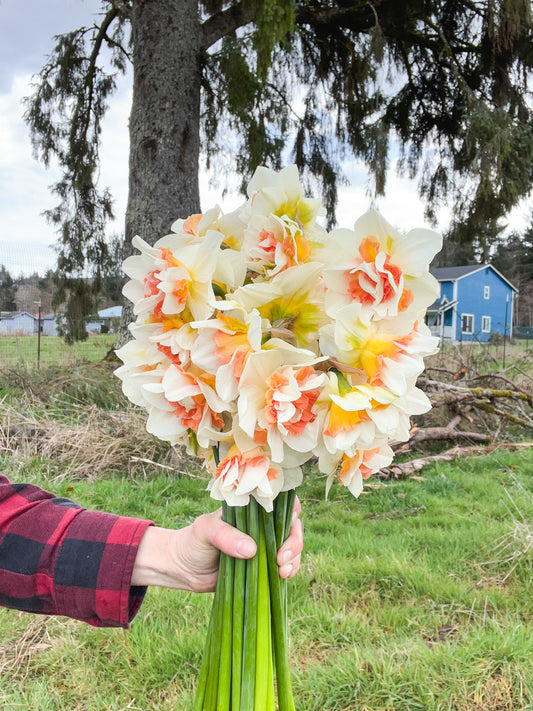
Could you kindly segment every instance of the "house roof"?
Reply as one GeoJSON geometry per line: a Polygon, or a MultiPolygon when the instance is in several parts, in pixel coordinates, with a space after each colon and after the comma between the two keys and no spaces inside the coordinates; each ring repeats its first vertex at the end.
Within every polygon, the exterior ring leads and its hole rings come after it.
{"type": "Polygon", "coordinates": [[[120,318],[122,314],[122,306],[118,305],[120,306],[115,306],[104,309],[98,312],[98,316],[101,318],[120,318]]]}
{"type": "Polygon", "coordinates": [[[1,320],[10,320],[25,315],[30,317],[35,320],[38,318],[36,316],[26,311],[18,311],[16,312],[3,312],[0,316],[1,320]]]}
{"type": "Polygon", "coordinates": [[[457,266],[452,267],[436,268],[430,269],[430,273],[439,281],[454,281],[460,278],[483,268],[488,265],[482,265],[477,264],[473,265],[457,266]]]}
{"type": "Polygon", "coordinates": [[[430,269],[430,273],[440,282],[449,281],[457,281],[476,272],[489,268],[501,278],[505,282],[510,286],[513,291],[518,292],[517,288],[496,269],[490,264],[476,264],[474,265],[468,265],[451,267],[437,268],[430,269]]]}
{"type": "Polygon", "coordinates": [[[441,299],[436,299],[431,305],[427,307],[427,312],[443,312],[448,310],[456,306],[457,302],[456,300],[450,301],[444,295],[441,299]]]}

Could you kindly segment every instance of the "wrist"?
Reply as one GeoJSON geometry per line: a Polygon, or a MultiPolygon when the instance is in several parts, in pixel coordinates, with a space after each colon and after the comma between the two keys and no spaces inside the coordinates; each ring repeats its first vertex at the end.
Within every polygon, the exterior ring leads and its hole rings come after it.
{"type": "Polygon", "coordinates": [[[131,584],[135,586],[156,586],[189,590],[189,586],[186,573],[175,553],[179,546],[178,539],[182,532],[178,530],[173,530],[157,527],[149,526],[146,531],[139,545],[133,570],[131,584]]]}

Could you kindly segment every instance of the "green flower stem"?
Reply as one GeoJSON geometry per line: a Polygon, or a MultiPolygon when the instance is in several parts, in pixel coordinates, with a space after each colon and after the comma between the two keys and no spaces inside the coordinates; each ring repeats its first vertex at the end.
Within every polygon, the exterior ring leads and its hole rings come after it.
{"type": "Polygon", "coordinates": [[[276,543],[278,551],[286,536],[285,529],[285,525],[287,505],[287,498],[288,492],[280,492],[274,502],[275,523],[276,537],[276,543]]]}
{"type": "Polygon", "coordinates": [[[272,632],[278,691],[278,699],[279,711],[294,711],[288,664],[288,649],[287,642],[285,609],[278,570],[276,553],[277,549],[274,517],[261,509],[261,514],[265,530],[266,544],[268,563],[268,572],[272,610],[272,632]]]}
{"type": "MultiPolygon", "coordinates": [[[[244,603],[246,576],[246,561],[242,559],[234,559],[234,574],[233,587],[234,591],[233,608],[232,656],[232,711],[239,711],[242,685],[243,645],[244,623],[244,603]]],[[[245,507],[235,507],[235,526],[243,532],[247,532],[247,516],[245,507]]]]}
{"type": "Polygon", "coordinates": [[[289,532],[294,504],[294,492],[283,492],[274,503],[274,511],[268,513],[252,498],[246,507],[230,507],[223,504],[223,520],[249,535],[256,541],[258,547],[256,556],[249,560],[234,559],[222,554],[217,585],[209,627],[203,665],[200,673],[194,711],[290,711],[294,711],[287,657],[286,582],[278,578],[277,551],[289,532]],[[276,706],[275,676],[276,677],[278,706],[276,706]]]}
{"type": "MultiPolygon", "coordinates": [[[[254,711],[255,681],[255,660],[257,641],[257,615],[258,593],[258,554],[246,562],[246,581],[245,596],[243,657],[241,698],[240,711],[254,711]]],[[[259,515],[257,502],[251,497],[247,507],[248,521],[248,533],[258,544],[259,538],[259,515]]]]}
{"type": "Polygon", "coordinates": [[[215,711],[217,703],[220,657],[221,651],[224,596],[225,591],[224,558],[222,556],[213,605],[212,616],[214,620],[212,635],[207,648],[208,668],[208,675],[203,707],[204,711],[215,711]]]}
{"type": "MultiPolygon", "coordinates": [[[[268,638],[268,644],[269,654],[267,670],[268,670],[268,681],[267,692],[266,707],[267,711],[276,711],[274,678],[274,662],[272,640],[272,617],[270,601],[269,599],[269,611],[270,621],[269,628],[267,632],[268,638]]],[[[267,560],[267,586],[268,584],[268,558],[267,560]]]]}
{"type": "MultiPolygon", "coordinates": [[[[233,616],[233,596],[234,590],[232,582],[234,578],[234,558],[221,553],[220,570],[219,575],[224,577],[224,596],[222,606],[222,615],[220,649],[220,660],[216,711],[230,711],[230,705],[232,681],[232,638],[233,616]]],[[[223,520],[232,525],[236,522],[233,509],[224,502],[223,507],[223,520]]]]}
{"type": "Polygon", "coordinates": [[[296,489],[292,489],[287,492],[286,511],[286,515],[284,531],[284,540],[288,537],[290,530],[296,497],[296,489]]]}
{"type": "Polygon", "coordinates": [[[276,711],[274,685],[273,655],[272,654],[272,632],[270,628],[269,633],[269,646],[271,651],[269,663],[269,681],[267,689],[267,698],[266,707],[267,711],[276,711]]]}
{"type": "MultiPolygon", "coordinates": [[[[204,701],[206,694],[207,681],[209,672],[209,666],[208,661],[209,655],[205,652],[200,672],[193,711],[201,711],[204,707],[204,701]]],[[[210,649],[212,642],[214,623],[214,615],[212,611],[210,618],[205,647],[206,650],[210,649]]]]}
{"type": "MultiPolygon", "coordinates": [[[[276,539],[276,551],[279,549],[286,537],[285,528],[287,505],[287,492],[280,492],[274,502],[274,520],[276,539]]],[[[282,601],[283,609],[286,610],[286,581],[284,580],[280,582],[282,589],[282,601]]]]}
{"type": "MultiPolygon", "coordinates": [[[[292,489],[287,492],[287,497],[285,509],[285,519],[283,541],[289,536],[296,497],[296,489],[292,489]]],[[[283,600],[285,610],[286,630],[288,625],[287,616],[287,579],[282,580],[283,600]]]]}
{"type": "Polygon", "coordinates": [[[259,536],[257,556],[258,560],[258,587],[257,620],[256,670],[254,711],[267,711],[267,700],[268,686],[273,684],[273,679],[269,677],[268,671],[270,667],[272,652],[270,631],[271,627],[271,615],[267,556],[264,527],[261,522],[259,526],[259,536]]]}

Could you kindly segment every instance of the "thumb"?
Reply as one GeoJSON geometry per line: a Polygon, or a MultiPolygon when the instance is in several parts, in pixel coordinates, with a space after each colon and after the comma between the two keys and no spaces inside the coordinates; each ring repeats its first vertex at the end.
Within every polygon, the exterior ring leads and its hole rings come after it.
{"type": "Polygon", "coordinates": [[[201,517],[196,521],[201,522],[201,527],[199,532],[205,539],[210,544],[224,553],[233,557],[244,559],[248,559],[253,557],[257,550],[257,545],[251,537],[228,524],[222,521],[222,515],[220,510],[218,511],[201,517]]]}

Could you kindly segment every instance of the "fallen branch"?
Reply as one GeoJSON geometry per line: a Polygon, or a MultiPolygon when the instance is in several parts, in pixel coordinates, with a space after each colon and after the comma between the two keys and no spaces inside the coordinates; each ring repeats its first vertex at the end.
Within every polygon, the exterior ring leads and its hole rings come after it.
{"type": "MultiPolygon", "coordinates": [[[[447,405],[456,405],[461,403],[470,402],[476,407],[483,409],[487,409],[486,407],[479,405],[485,401],[491,401],[499,399],[506,400],[522,401],[531,406],[532,402],[530,394],[518,390],[475,387],[471,388],[427,379],[422,379],[420,383],[426,386],[434,387],[435,391],[426,392],[430,400],[433,407],[437,407],[447,405]]],[[[517,424],[523,424],[528,421],[525,420],[521,423],[517,422],[517,424]]],[[[526,426],[532,426],[528,422],[526,426]]],[[[493,414],[502,414],[498,412],[493,414]]]]}
{"type": "Polygon", "coordinates": [[[478,375],[470,381],[483,380],[489,379],[491,380],[495,379],[500,380],[504,382],[512,388],[526,396],[528,400],[530,405],[533,406],[533,393],[530,392],[519,386],[519,385],[508,378],[502,375],[496,374],[486,374],[482,375],[478,375]]]}
{"type": "Polygon", "coordinates": [[[482,433],[457,430],[449,425],[444,427],[431,427],[416,429],[410,438],[408,442],[404,444],[400,450],[410,449],[416,444],[428,441],[463,440],[467,440],[489,444],[491,440],[491,435],[482,433]]]}
{"type": "Polygon", "coordinates": [[[485,401],[476,400],[474,403],[476,407],[489,413],[490,414],[494,414],[500,417],[505,418],[517,425],[528,428],[533,429],[533,422],[527,419],[518,416],[495,407],[495,406],[485,401]]]}
{"type": "Polygon", "coordinates": [[[379,478],[388,479],[402,479],[411,476],[430,464],[438,462],[449,462],[461,458],[478,454],[488,454],[498,450],[512,450],[533,448],[533,442],[523,442],[521,443],[514,443],[498,444],[486,446],[476,446],[464,447],[456,446],[439,454],[432,455],[401,463],[395,463],[384,469],[378,474],[379,478]]]}

